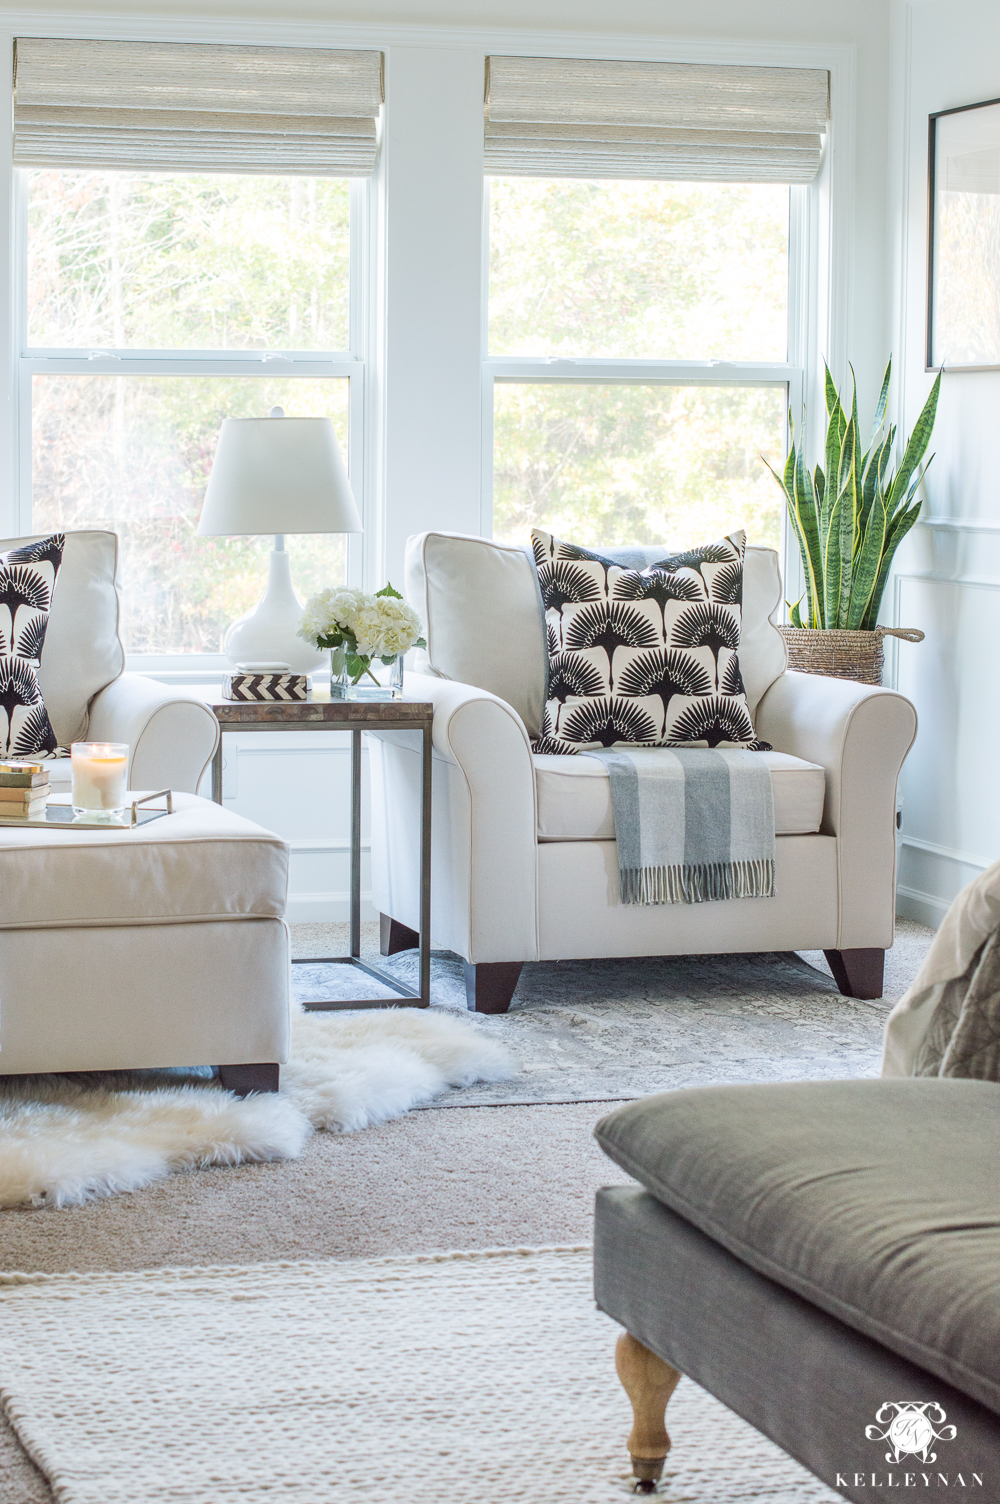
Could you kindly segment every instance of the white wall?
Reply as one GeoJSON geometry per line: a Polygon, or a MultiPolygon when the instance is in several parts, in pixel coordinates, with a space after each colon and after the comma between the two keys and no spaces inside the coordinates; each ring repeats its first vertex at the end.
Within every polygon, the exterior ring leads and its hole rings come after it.
{"type": "Polygon", "coordinates": [[[480,382],[482,310],[482,242],[484,53],[481,48],[394,45],[387,58],[384,178],[386,276],[385,285],[384,555],[373,564],[378,585],[387,577],[402,589],[404,540],[412,533],[430,528],[478,533],[481,477],[480,382]]]}
{"type": "MultiPolygon", "coordinates": [[[[896,655],[898,687],[915,701],[921,721],[917,742],[903,771],[904,839],[899,892],[899,911],[936,925],[959,889],[1000,856],[1000,812],[995,773],[1000,735],[1000,699],[993,685],[993,665],[1000,634],[1000,371],[945,374],[926,488],[925,518],[902,546],[886,619],[925,630],[927,638],[921,646],[900,646],[896,655]]],[[[896,0],[893,15],[893,116],[890,209],[893,225],[894,303],[903,421],[912,426],[932,381],[924,367],[926,330],[928,114],[1000,96],[1000,9],[995,0],[937,0],[909,5],[896,0]]]]}
{"type": "MultiPolygon", "coordinates": [[[[365,576],[369,584],[401,580],[406,535],[432,526],[477,533],[481,514],[480,362],[482,355],[482,125],[484,59],[489,50],[782,63],[824,67],[837,48],[839,132],[835,133],[836,177],[843,190],[830,237],[833,258],[829,288],[817,296],[819,326],[831,324],[816,354],[829,354],[840,378],[850,358],[858,372],[862,400],[871,403],[888,348],[889,322],[884,287],[889,0],[844,0],[836,6],[788,0],[623,0],[611,7],[603,0],[327,0],[168,0],[100,6],[36,1],[29,10],[0,0],[0,32],[34,34],[48,16],[65,32],[220,41],[379,47],[385,52],[387,97],[382,155],[373,200],[371,273],[382,311],[371,336],[370,513],[365,576]]],[[[291,918],[342,917],[347,886],[344,822],[331,811],[346,792],[343,751],[303,739],[302,788],[288,777],[297,760],[261,740],[247,739],[246,751],[232,757],[238,783],[226,789],[238,809],[300,843],[293,858],[291,918]],[[300,797],[311,786],[318,803],[300,797]]],[[[0,433],[0,474],[11,473],[2,463],[7,432],[0,433]]],[[[14,501],[0,492],[0,510],[14,501]]]]}

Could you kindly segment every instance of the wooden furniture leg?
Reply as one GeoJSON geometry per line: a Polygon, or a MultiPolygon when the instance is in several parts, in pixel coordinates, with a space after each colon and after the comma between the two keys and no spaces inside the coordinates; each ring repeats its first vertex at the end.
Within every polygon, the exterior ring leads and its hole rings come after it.
{"type": "Polygon", "coordinates": [[[885,950],[877,948],[859,948],[843,950],[825,950],[824,954],[842,995],[865,1000],[875,999],[883,997],[885,950]]]}
{"type": "Polygon", "coordinates": [[[467,1005],[470,1010],[488,1014],[498,1014],[507,1012],[524,963],[472,963],[464,962],[467,1005]]]}
{"type": "Polygon", "coordinates": [[[682,1375],[626,1331],[619,1336],[616,1347],[616,1370],[633,1408],[634,1425],[627,1441],[637,1493],[654,1493],[672,1443],[665,1427],[666,1406],[682,1375]]]}
{"type": "Polygon", "coordinates": [[[380,953],[384,956],[390,956],[399,952],[419,948],[419,934],[383,913],[380,917],[380,953]]]}
{"type": "Polygon", "coordinates": [[[220,1085],[240,1097],[244,1097],[252,1093],[270,1093],[279,1091],[280,1066],[275,1063],[254,1063],[249,1064],[219,1065],[218,1070],[220,1085]]]}

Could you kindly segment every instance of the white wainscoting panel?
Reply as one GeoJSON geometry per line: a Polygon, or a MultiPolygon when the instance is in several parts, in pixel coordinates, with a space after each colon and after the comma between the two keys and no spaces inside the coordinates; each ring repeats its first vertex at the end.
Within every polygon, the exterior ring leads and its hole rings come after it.
{"type": "MultiPolygon", "coordinates": [[[[351,740],[349,731],[290,731],[226,734],[223,739],[223,803],[229,808],[284,837],[291,845],[288,922],[346,921],[349,917],[351,740]]],[[[366,738],[362,738],[362,921],[378,918],[371,905],[369,789],[366,738]]]]}
{"type": "MultiPolygon", "coordinates": [[[[936,925],[959,890],[1000,855],[1000,801],[997,797],[997,734],[1000,729],[994,666],[1000,629],[1000,504],[997,481],[1000,464],[1000,370],[945,371],[930,450],[935,454],[925,479],[923,517],[904,542],[897,556],[893,625],[922,628],[928,636],[918,647],[901,643],[891,650],[897,688],[915,700],[920,718],[919,736],[903,770],[903,839],[898,908],[901,913],[936,925]]],[[[888,269],[892,283],[892,323],[885,351],[893,353],[892,421],[898,422],[897,459],[931,388],[933,373],[926,369],[928,253],[928,114],[995,98],[1000,47],[1000,9],[995,0],[893,0],[888,9],[891,62],[888,78],[889,162],[888,269]]]]}
{"type": "Polygon", "coordinates": [[[897,688],[917,705],[920,732],[903,770],[904,820],[897,906],[900,913],[937,926],[957,892],[1000,856],[1000,801],[997,796],[996,749],[1000,744],[1000,696],[992,688],[991,664],[1000,638],[1000,582],[964,577],[952,579],[920,573],[896,576],[896,618],[901,624],[922,626],[927,636],[921,645],[900,650],[897,657],[897,688]]]}

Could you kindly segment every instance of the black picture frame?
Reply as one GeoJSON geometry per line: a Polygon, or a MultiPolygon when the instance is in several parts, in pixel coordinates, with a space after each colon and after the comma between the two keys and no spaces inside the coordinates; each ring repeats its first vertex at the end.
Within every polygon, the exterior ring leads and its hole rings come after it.
{"type": "MultiPolygon", "coordinates": [[[[1000,213],[1000,97],[933,113],[929,116],[928,137],[928,231],[925,366],[927,370],[980,371],[1000,369],[1000,321],[998,317],[994,341],[981,352],[991,358],[966,360],[948,360],[947,343],[954,343],[955,330],[939,314],[941,304],[952,290],[956,273],[938,230],[939,211],[944,207],[938,196],[953,190],[943,186],[950,179],[941,170],[939,158],[950,137],[953,145],[963,126],[971,144],[978,136],[990,142],[984,150],[968,152],[950,161],[971,163],[968,180],[980,189],[975,173],[980,172],[984,181],[996,169],[996,183],[983,191],[997,198],[997,209],[1000,213]],[[994,114],[976,119],[976,111],[994,114]],[[947,129],[954,120],[957,130],[947,129]]],[[[1000,315],[1000,262],[999,258],[996,270],[997,311],[1000,315]]],[[[981,198],[983,193],[964,186],[959,190],[970,198],[981,198]]]]}

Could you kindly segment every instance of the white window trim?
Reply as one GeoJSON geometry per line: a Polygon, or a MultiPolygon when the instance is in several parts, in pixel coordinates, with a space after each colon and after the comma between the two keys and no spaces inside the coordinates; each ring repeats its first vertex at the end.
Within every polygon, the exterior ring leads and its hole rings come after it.
{"type": "MultiPolygon", "coordinates": [[[[481,528],[483,536],[493,536],[494,448],[494,387],[496,383],[540,383],[594,385],[781,387],[787,392],[785,407],[797,420],[805,402],[809,331],[817,323],[811,305],[812,289],[818,280],[813,269],[815,238],[809,231],[819,209],[817,185],[789,188],[788,281],[788,360],[766,362],[710,360],[563,358],[490,356],[488,352],[489,244],[489,177],[484,184],[483,272],[482,455],[481,528]]],[[[775,493],[780,505],[780,565],[788,599],[797,599],[801,568],[798,546],[788,522],[785,504],[775,493]]],[[[783,449],[787,453],[790,435],[786,416],[783,449]]]]}
{"type": "MultiPolygon", "coordinates": [[[[368,509],[365,484],[367,436],[368,255],[371,189],[368,179],[350,179],[349,264],[349,345],[347,351],[162,349],[152,350],[104,348],[90,351],[28,346],[26,325],[27,225],[27,172],[13,170],[14,308],[17,430],[15,448],[17,476],[12,523],[17,536],[33,532],[32,519],[32,377],[41,374],[93,374],[183,376],[244,376],[260,378],[277,374],[290,379],[340,378],[349,380],[348,472],[364,517],[368,509]]],[[[127,654],[125,669],[170,681],[211,682],[232,668],[227,658],[222,654],[127,654]]],[[[364,542],[367,531],[359,537],[346,535],[346,581],[358,587],[364,576],[364,542]]]]}
{"type": "MultiPolygon", "coordinates": [[[[809,263],[802,331],[805,404],[817,434],[824,410],[821,358],[825,357],[839,382],[846,377],[854,276],[855,155],[857,46],[850,42],[715,39],[578,31],[391,23],[171,17],[91,11],[41,13],[25,3],[4,13],[0,28],[0,81],[12,90],[12,41],[18,35],[150,40],[255,45],[377,48],[385,53],[388,78],[394,51],[418,49],[486,56],[506,52],[522,55],[828,68],[830,74],[832,122],[819,178],[808,194],[809,263]]],[[[398,567],[403,534],[436,524],[474,531],[479,522],[481,464],[463,477],[472,484],[458,492],[463,502],[416,513],[396,500],[388,507],[385,490],[400,466],[386,436],[386,327],[382,302],[374,296],[367,307],[365,481],[361,503],[365,527],[364,579],[369,583],[382,578],[387,557],[398,567]]],[[[0,424],[0,536],[16,536],[18,349],[16,345],[13,224],[12,111],[0,112],[0,275],[9,290],[0,307],[0,410],[8,416],[0,424]]],[[[366,288],[384,288],[386,248],[395,244],[387,229],[385,160],[395,127],[406,134],[409,122],[393,108],[391,83],[384,118],[386,134],[370,196],[371,231],[365,268],[366,288]]],[[[480,344],[470,370],[464,332],[454,358],[454,390],[476,375],[485,346],[480,344]]],[[[414,408],[413,374],[394,377],[393,411],[414,408]]],[[[413,430],[420,463],[427,468],[440,435],[413,430]]],[[[396,302],[393,313],[395,347],[409,338],[411,314],[396,302]]],[[[800,570],[796,550],[785,578],[790,599],[800,570]]]]}

